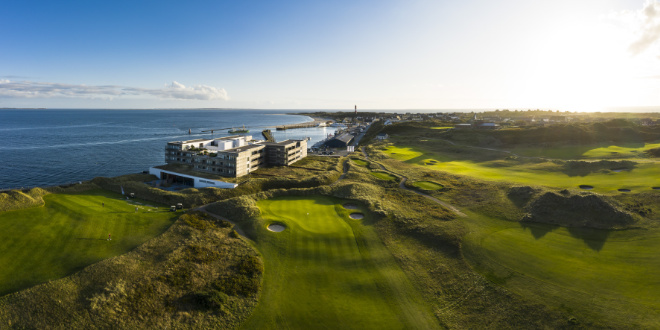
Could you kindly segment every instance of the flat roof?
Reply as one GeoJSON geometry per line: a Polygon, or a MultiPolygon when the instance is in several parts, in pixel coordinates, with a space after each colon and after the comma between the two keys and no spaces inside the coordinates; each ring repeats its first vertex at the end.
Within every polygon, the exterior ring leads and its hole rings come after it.
{"type": "Polygon", "coordinates": [[[283,141],[277,142],[263,142],[259,144],[266,145],[286,145],[291,143],[295,143],[304,140],[298,140],[288,139],[283,141]]]}
{"type": "Polygon", "coordinates": [[[227,177],[210,173],[205,172],[197,171],[190,165],[177,164],[164,164],[166,165],[154,166],[155,168],[167,171],[174,172],[191,176],[213,180],[234,183],[244,180],[244,178],[227,177]]]}
{"type": "Polygon", "coordinates": [[[260,144],[253,144],[251,145],[243,146],[225,150],[223,151],[218,151],[221,152],[240,152],[255,148],[260,147],[265,147],[264,145],[260,144]]]}

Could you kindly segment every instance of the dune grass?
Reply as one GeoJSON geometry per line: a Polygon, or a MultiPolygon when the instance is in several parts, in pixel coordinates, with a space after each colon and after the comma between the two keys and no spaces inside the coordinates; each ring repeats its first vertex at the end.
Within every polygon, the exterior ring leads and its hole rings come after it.
{"type": "Polygon", "coordinates": [[[391,255],[368,224],[372,220],[369,214],[361,205],[359,210],[367,216],[360,221],[350,219],[348,215],[356,210],[345,210],[340,199],[322,196],[306,197],[285,197],[263,200],[257,203],[262,213],[255,243],[264,258],[265,266],[263,289],[258,307],[243,328],[250,329],[309,329],[322,327],[330,329],[399,328],[434,328],[438,326],[431,312],[391,255]],[[268,231],[266,227],[273,222],[285,225],[285,230],[277,233],[268,231]]]}
{"type": "Polygon", "coordinates": [[[551,187],[576,189],[581,185],[589,185],[594,187],[593,191],[603,193],[617,193],[618,188],[626,188],[635,191],[649,190],[654,186],[660,186],[660,166],[653,161],[641,162],[632,170],[619,172],[603,171],[589,173],[588,175],[575,175],[563,170],[561,166],[550,162],[526,162],[500,160],[485,162],[480,162],[469,160],[451,159],[449,156],[407,146],[389,146],[382,151],[392,158],[411,164],[423,166],[428,169],[438,170],[461,175],[471,176],[479,179],[492,181],[531,185],[543,185],[551,187]]]}
{"type": "Polygon", "coordinates": [[[487,217],[471,214],[466,221],[471,231],[463,243],[465,258],[492,281],[520,294],[550,306],[557,306],[565,312],[572,313],[586,319],[595,320],[614,327],[633,327],[656,328],[660,326],[660,283],[656,277],[660,272],[660,260],[656,257],[660,248],[660,229],[614,231],[563,227],[540,224],[526,224],[491,219],[487,217]]]}
{"type": "Polygon", "coordinates": [[[178,215],[163,207],[159,209],[141,204],[133,204],[120,195],[100,190],[76,194],[50,194],[43,197],[45,202],[44,206],[0,213],[0,259],[0,294],[5,294],[32,286],[39,283],[65,276],[95,262],[125,253],[167,229],[178,215]],[[108,234],[112,234],[112,240],[108,240],[108,234]]]}

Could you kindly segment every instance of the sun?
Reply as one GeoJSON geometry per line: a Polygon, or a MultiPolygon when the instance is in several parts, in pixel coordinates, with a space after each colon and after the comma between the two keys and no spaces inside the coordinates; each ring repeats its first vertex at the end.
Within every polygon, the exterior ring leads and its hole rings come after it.
{"type": "Polygon", "coordinates": [[[591,25],[587,24],[568,24],[557,27],[553,27],[539,38],[543,39],[529,53],[525,60],[513,69],[515,78],[510,96],[511,103],[526,107],[539,107],[573,111],[600,111],[608,107],[627,105],[638,105],[640,101],[641,82],[639,78],[642,58],[633,56],[627,50],[631,38],[622,30],[606,24],[591,25]]]}

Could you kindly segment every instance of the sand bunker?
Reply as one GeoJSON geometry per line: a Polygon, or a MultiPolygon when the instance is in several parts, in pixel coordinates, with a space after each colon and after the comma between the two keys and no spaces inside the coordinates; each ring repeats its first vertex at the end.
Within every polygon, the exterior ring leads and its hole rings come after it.
{"type": "Polygon", "coordinates": [[[348,203],[347,203],[342,206],[346,209],[358,209],[358,206],[354,204],[348,203]]]}
{"type": "Polygon", "coordinates": [[[353,219],[357,220],[362,219],[364,218],[364,214],[360,213],[352,213],[348,216],[352,219],[353,219]]]}
{"type": "Polygon", "coordinates": [[[267,229],[270,231],[275,232],[281,232],[287,228],[285,226],[281,224],[274,223],[269,225],[268,225],[267,229]]]}
{"type": "Polygon", "coordinates": [[[580,189],[589,190],[593,189],[595,187],[588,185],[580,185],[579,187],[580,189]]]}
{"type": "Polygon", "coordinates": [[[617,190],[620,192],[628,192],[632,191],[630,189],[622,188],[617,190]]]}

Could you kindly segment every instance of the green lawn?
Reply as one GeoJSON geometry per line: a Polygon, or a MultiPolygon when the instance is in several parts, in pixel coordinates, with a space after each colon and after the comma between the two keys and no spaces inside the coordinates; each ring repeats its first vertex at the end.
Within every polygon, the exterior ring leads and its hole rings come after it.
{"type": "Polygon", "coordinates": [[[660,229],[615,231],[569,228],[539,224],[522,225],[518,223],[491,219],[481,216],[470,214],[466,221],[470,228],[470,233],[463,244],[465,257],[489,279],[517,293],[551,306],[555,306],[567,312],[575,311],[577,315],[584,315],[615,327],[633,327],[660,328],[660,257],[660,229]]]}
{"type": "Polygon", "coordinates": [[[366,161],[360,159],[352,158],[351,157],[352,162],[353,162],[358,165],[363,166],[367,166],[369,163],[366,161]]]}
{"type": "Polygon", "coordinates": [[[636,158],[643,156],[645,151],[651,149],[660,147],[659,143],[626,143],[619,145],[606,144],[592,145],[571,145],[559,147],[523,147],[515,148],[510,151],[521,156],[556,158],[557,159],[609,159],[636,158]]]}
{"type": "Polygon", "coordinates": [[[76,194],[51,194],[44,196],[45,206],[15,211],[0,212],[0,263],[0,296],[50,280],[60,278],[98,261],[125,253],[167,229],[178,215],[162,207],[158,210],[145,204],[137,205],[131,204],[120,195],[100,190],[76,194]],[[108,234],[112,234],[112,240],[108,241],[108,234]],[[136,205],[139,210],[135,212],[136,205]]]}
{"type": "Polygon", "coordinates": [[[402,328],[423,329],[439,328],[435,318],[411,283],[369,225],[370,215],[363,210],[358,210],[367,216],[361,221],[349,219],[348,215],[356,211],[343,208],[341,200],[323,196],[308,197],[289,197],[258,201],[262,213],[255,243],[263,256],[265,264],[264,285],[259,305],[243,328],[250,329],[383,329],[402,328]],[[283,224],[288,228],[278,233],[267,231],[266,226],[274,222],[283,224]]]}
{"type": "Polygon", "coordinates": [[[441,126],[437,127],[431,127],[431,129],[436,130],[445,130],[452,129],[455,127],[453,126],[441,126]]]}
{"type": "Polygon", "coordinates": [[[543,185],[552,187],[577,189],[579,185],[590,185],[594,187],[593,191],[603,193],[616,193],[619,188],[626,188],[634,191],[645,191],[660,185],[660,167],[656,162],[648,160],[641,162],[631,171],[613,172],[593,172],[587,175],[570,175],[562,171],[561,166],[551,162],[537,163],[521,163],[517,161],[511,161],[499,160],[487,162],[480,162],[469,160],[459,160],[451,159],[447,155],[430,152],[406,146],[390,146],[382,151],[392,158],[412,164],[423,166],[428,169],[450,172],[456,174],[471,176],[484,180],[506,182],[529,185],[543,185]]]}
{"type": "Polygon", "coordinates": [[[379,179],[389,181],[393,181],[397,178],[395,176],[385,172],[372,171],[371,174],[372,175],[379,179]]]}
{"type": "Polygon", "coordinates": [[[443,188],[443,186],[439,184],[433,182],[427,181],[417,181],[413,183],[413,186],[426,190],[438,190],[443,188]]]}

